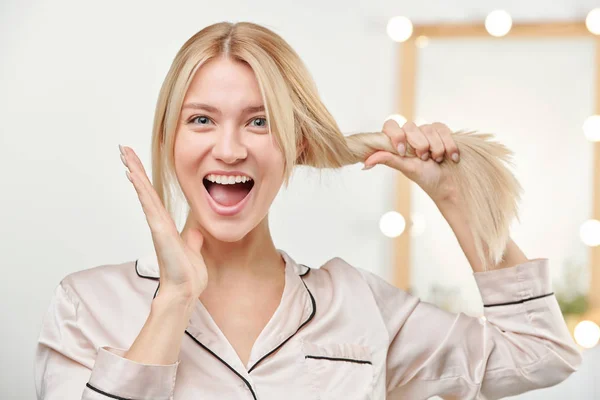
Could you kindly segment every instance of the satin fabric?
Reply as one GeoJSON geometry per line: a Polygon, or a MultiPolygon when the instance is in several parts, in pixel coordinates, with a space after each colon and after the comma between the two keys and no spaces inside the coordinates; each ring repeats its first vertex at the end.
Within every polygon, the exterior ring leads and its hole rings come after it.
{"type": "Polygon", "coordinates": [[[447,312],[391,285],[377,275],[350,265],[341,258],[333,258],[317,269],[296,263],[284,250],[278,250],[285,261],[285,286],[280,304],[254,344],[247,366],[243,364],[200,300],[196,304],[183,338],[179,360],[170,366],[141,364],[122,357],[144,324],[158,290],[159,272],[155,254],[149,254],[136,260],[113,265],[103,265],[69,274],[57,286],[43,320],[35,355],[35,383],[38,400],[187,399],[309,400],[314,399],[426,399],[435,395],[450,399],[493,399],[553,385],[566,379],[581,364],[581,355],[569,333],[551,288],[548,259],[540,258],[509,268],[473,274],[484,303],[485,319],[447,312]]]}

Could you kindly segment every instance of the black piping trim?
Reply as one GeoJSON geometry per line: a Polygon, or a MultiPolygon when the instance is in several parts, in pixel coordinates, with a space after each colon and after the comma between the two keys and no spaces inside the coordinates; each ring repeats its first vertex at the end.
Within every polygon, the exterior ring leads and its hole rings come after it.
{"type": "Polygon", "coordinates": [[[303,274],[302,274],[298,276],[303,277],[305,276],[310,272],[311,268],[303,264],[299,264],[302,266],[306,267],[307,269],[307,271],[303,274]]]}
{"type": "Polygon", "coordinates": [[[484,307],[490,307],[503,306],[510,305],[521,304],[525,302],[547,297],[554,295],[554,291],[550,293],[546,294],[529,298],[516,301],[503,303],[495,304],[484,305],[484,307]]]}
{"type": "Polygon", "coordinates": [[[372,366],[372,362],[367,360],[362,360],[346,358],[328,357],[324,356],[320,356],[306,355],[305,358],[320,359],[330,360],[337,361],[344,361],[362,364],[371,364],[372,366]]]}
{"type": "Polygon", "coordinates": [[[131,398],[127,398],[114,395],[108,393],[96,388],[93,386],[88,383],[90,382],[86,383],[86,386],[92,390],[105,396],[113,399],[122,400],[135,400],[131,398]]]}
{"type": "Polygon", "coordinates": [[[254,400],[258,400],[257,399],[256,395],[249,382],[240,374],[232,367],[225,361],[219,357],[219,356],[204,345],[199,341],[191,334],[186,330],[185,329],[185,333],[189,336],[198,344],[215,357],[220,361],[232,371],[240,378],[242,379],[252,394],[254,400]]]}
{"type": "MultiPolygon", "coordinates": [[[[258,366],[260,362],[261,362],[280,348],[302,329],[309,322],[313,319],[316,313],[316,302],[312,294],[302,279],[302,282],[308,292],[311,299],[312,309],[311,315],[309,316],[307,320],[303,322],[294,334],[289,337],[274,349],[264,356],[253,365],[248,371],[249,373],[258,366]]],[[[238,376],[246,385],[252,394],[254,400],[258,400],[257,399],[256,395],[250,384],[247,380],[225,361],[194,337],[191,333],[186,330],[185,333],[195,341],[199,345],[211,354],[220,361],[228,368],[238,376]]],[[[302,275],[303,277],[306,273],[302,275]]]]}
{"type": "Polygon", "coordinates": [[[158,292],[160,285],[160,281],[157,286],[156,290],[154,294],[153,299],[155,298],[158,292]]]}
{"type": "Polygon", "coordinates": [[[296,332],[295,332],[278,346],[274,349],[265,355],[254,364],[248,371],[250,374],[259,364],[261,362],[280,348],[302,329],[303,327],[311,321],[316,313],[316,302],[312,294],[304,282],[303,280],[302,282],[304,285],[310,296],[312,305],[312,312],[308,319],[302,323],[296,332]]]}
{"type": "MultiPolygon", "coordinates": [[[[316,313],[316,302],[312,294],[302,279],[302,282],[308,292],[311,299],[312,308],[312,312],[308,319],[302,323],[295,333],[289,337],[278,346],[255,363],[248,371],[249,373],[258,366],[260,362],[261,362],[280,348],[286,343],[295,335],[307,324],[313,319],[316,313]]],[[[185,330],[185,333],[195,341],[199,345],[220,361],[239,377],[246,385],[252,394],[254,400],[257,400],[256,395],[249,382],[225,361],[195,338],[191,333],[185,330]]],[[[159,278],[141,275],[137,268],[138,260],[136,260],[135,265],[136,274],[140,277],[159,281],[155,292],[153,298],[155,298],[158,292],[160,286],[160,282],[159,278]]],[[[118,397],[102,392],[97,389],[92,387],[88,384],[90,388],[102,394],[120,400],[133,400],[118,397]]],[[[311,268],[304,265],[302,265],[309,269],[299,277],[304,277],[310,272],[311,268]]]]}
{"type": "Polygon", "coordinates": [[[138,267],[138,261],[136,258],[135,265],[135,270],[137,275],[142,278],[150,279],[154,280],[158,280],[160,279],[155,277],[149,276],[141,275],[138,270],[137,265],[138,267]]]}

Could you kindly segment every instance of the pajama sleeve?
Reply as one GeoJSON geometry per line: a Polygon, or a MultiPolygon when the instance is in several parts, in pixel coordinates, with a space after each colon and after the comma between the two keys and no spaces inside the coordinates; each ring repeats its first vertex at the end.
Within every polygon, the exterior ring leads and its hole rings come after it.
{"type": "Polygon", "coordinates": [[[425,399],[437,395],[443,398],[478,399],[496,399],[554,385],[564,380],[577,369],[581,362],[581,355],[568,330],[551,287],[548,259],[540,257],[509,268],[473,273],[484,304],[484,318],[447,312],[399,289],[370,272],[360,270],[372,292],[388,331],[389,341],[386,368],[386,383],[389,399],[425,399]]]}
{"type": "Polygon", "coordinates": [[[85,320],[93,318],[91,313],[83,308],[69,289],[62,281],[56,288],[43,320],[36,348],[34,370],[37,400],[107,400],[111,399],[162,400],[172,399],[178,362],[168,365],[157,365],[141,364],[123,357],[127,350],[106,345],[102,346],[92,343],[86,334],[85,320]]]}

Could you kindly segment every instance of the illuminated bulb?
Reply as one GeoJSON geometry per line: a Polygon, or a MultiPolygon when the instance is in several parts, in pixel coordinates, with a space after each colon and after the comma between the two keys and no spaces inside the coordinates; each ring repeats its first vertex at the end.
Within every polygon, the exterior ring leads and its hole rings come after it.
{"type": "Polygon", "coordinates": [[[510,30],[512,26],[512,19],[510,15],[507,11],[501,10],[492,11],[486,18],[485,23],[486,29],[491,36],[500,37],[506,35],[510,30]]]}
{"type": "Polygon", "coordinates": [[[426,225],[424,217],[420,214],[413,214],[411,218],[412,224],[410,228],[410,232],[411,236],[415,237],[421,235],[425,230],[426,225]]]}
{"type": "Polygon", "coordinates": [[[597,344],[600,339],[600,327],[595,323],[591,321],[584,320],[577,324],[574,330],[574,337],[576,341],[581,347],[588,348],[592,348],[597,344]]]}
{"type": "Polygon", "coordinates": [[[600,245],[600,221],[598,220],[590,219],[583,223],[580,228],[580,237],[583,243],[588,246],[592,247],[600,245]]]}
{"type": "Polygon", "coordinates": [[[380,219],[379,225],[381,231],[385,236],[393,238],[401,235],[404,231],[406,224],[404,217],[399,213],[395,211],[389,211],[383,215],[380,219]]]}
{"type": "Polygon", "coordinates": [[[407,119],[403,116],[399,114],[393,114],[389,116],[387,116],[389,117],[385,120],[392,119],[397,122],[400,127],[402,127],[407,121],[407,119]]]}
{"type": "Polygon", "coordinates": [[[429,40],[428,37],[424,36],[418,36],[415,41],[415,45],[420,48],[424,48],[425,47],[429,44],[429,40]]]}
{"type": "Polygon", "coordinates": [[[589,31],[593,34],[598,35],[600,35],[600,8],[596,8],[596,9],[591,10],[588,14],[586,18],[586,26],[589,31]]]}
{"type": "Polygon", "coordinates": [[[412,34],[413,30],[413,26],[411,22],[407,17],[401,16],[397,16],[391,18],[388,22],[386,30],[389,37],[393,40],[397,42],[403,42],[409,39],[412,34]]]}
{"type": "Polygon", "coordinates": [[[589,141],[596,142],[600,141],[600,115],[592,115],[587,118],[584,123],[583,126],[584,135],[589,141]]]}

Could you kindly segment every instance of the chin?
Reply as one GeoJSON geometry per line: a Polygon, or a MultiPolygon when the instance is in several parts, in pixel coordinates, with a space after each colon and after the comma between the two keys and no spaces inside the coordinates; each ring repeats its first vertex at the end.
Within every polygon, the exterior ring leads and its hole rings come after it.
{"type": "Polygon", "coordinates": [[[250,229],[244,229],[241,227],[233,228],[228,226],[213,227],[206,229],[211,236],[218,241],[232,243],[237,242],[243,239],[250,231],[250,229]]]}

